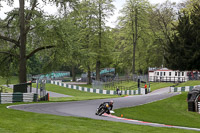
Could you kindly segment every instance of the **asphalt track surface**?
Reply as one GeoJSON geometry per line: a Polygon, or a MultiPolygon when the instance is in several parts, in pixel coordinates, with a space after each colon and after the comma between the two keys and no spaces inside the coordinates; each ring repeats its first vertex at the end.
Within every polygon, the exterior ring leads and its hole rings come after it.
{"type": "MultiPolygon", "coordinates": [[[[57,115],[64,116],[85,117],[89,118],[101,120],[113,121],[120,122],[128,123],[132,124],[145,125],[157,127],[162,127],[177,128],[191,130],[200,131],[200,129],[196,128],[191,128],[175,126],[161,124],[145,122],[140,121],[121,118],[110,115],[99,116],[95,115],[95,114],[97,107],[103,102],[111,100],[109,99],[100,99],[96,100],[79,101],[65,102],[46,103],[28,104],[9,106],[8,108],[25,111],[32,112],[57,115]]],[[[154,93],[146,95],[140,95],[124,97],[117,98],[113,98],[114,102],[114,109],[122,108],[127,107],[131,107],[140,105],[145,104],[163,99],[174,96],[180,94],[178,93],[162,93],[166,91],[166,89],[160,89],[162,90],[155,93],[154,93]]]]}

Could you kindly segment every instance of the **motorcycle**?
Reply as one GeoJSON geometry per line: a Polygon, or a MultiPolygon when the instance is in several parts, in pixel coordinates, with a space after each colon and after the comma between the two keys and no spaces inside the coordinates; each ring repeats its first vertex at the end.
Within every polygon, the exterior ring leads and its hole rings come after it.
{"type": "Polygon", "coordinates": [[[110,109],[109,104],[105,104],[104,106],[104,104],[100,106],[97,110],[95,114],[100,116],[105,113],[106,113],[110,114],[110,109]]]}

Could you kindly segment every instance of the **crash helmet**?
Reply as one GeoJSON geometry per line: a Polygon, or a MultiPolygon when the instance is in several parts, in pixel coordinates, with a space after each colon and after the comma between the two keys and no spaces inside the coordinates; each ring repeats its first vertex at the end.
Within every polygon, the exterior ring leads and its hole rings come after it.
{"type": "Polygon", "coordinates": [[[112,100],[110,100],[109,104],[112,105],[113,105],[114,101],[112,100]]]}

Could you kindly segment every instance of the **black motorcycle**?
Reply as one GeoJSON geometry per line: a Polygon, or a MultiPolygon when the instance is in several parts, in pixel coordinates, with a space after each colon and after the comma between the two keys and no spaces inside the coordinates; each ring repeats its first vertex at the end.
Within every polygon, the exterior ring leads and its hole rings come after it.
{"type": "Polygon", "coordinates": [[[104,104],[100,106],[97,110],[95,114],[100,116],[105,113],[111,114],[110,113],[109,104],[105,104],[104,106],[104,104]]]}

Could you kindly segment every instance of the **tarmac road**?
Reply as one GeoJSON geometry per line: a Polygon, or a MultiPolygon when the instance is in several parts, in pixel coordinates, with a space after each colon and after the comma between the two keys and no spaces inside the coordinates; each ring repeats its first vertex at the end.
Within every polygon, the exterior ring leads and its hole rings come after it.
{"type": "MultiPolygon", "coordinates": [[[[67,102],[47,103],[29,104],[19,105],[9,106],[8,108],[25,111],[32,112],[48,114],[51,114],[63,116],[88,117],[86,118],[88,118],[104,120],[122,122],[128,123],[132,124],[145,125],[160,127],[180,128],[183,129],[200,131],[200,129],[194,128],[188,128],[184,127],[172,126],[160,124],[144,122],[133,120],[131,120],[116,118],[112,116],[99,116],[95,115],[95,114],[97,107],[103,102],[111,100],[109,99],[100,99],[98,100],[79,101],[67,102]]],[[[154,93],[156,94],[151,93],[153,94],[143,95],[130,96],[126,97],[115,98],[111,99],[114,100],[114,105],[113,109],[117,109],[119,108],[136,106],[163,99],[174,96],[180,94],[178,93],[154,93]]]]}

